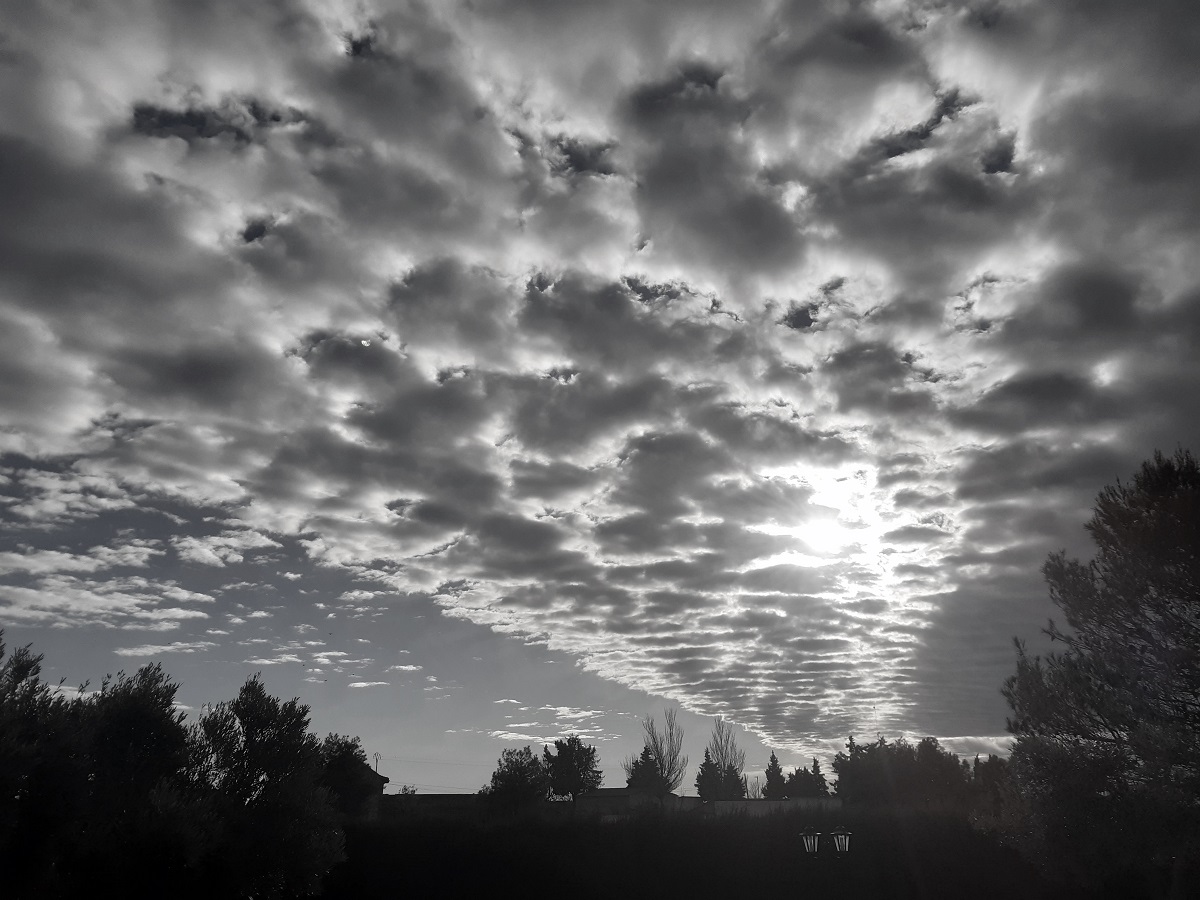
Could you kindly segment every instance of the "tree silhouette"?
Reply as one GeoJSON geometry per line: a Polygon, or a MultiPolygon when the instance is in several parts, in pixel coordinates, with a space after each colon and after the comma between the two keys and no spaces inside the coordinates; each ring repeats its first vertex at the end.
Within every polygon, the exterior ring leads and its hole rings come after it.
{"type": "Polygon", "coordinates": [[[698,770],[695,782],[698,795],[703,801],[708,801],[724,799],[723,774],[719,766],[713,761],[710,751],[706,747],[703,761],[698,770]]]}
{"type": "MultiPolygon", "coordinates": [[[[667,710],[664,715],[665,725],[661,731],[649,715],[643,722],[645,737],[644,749],[640,757],[630,757],[622,763],[629,782],[633,782],[636,766],[645,764],[647,760],[652,761],[658,772],[658,777],[655,789],[661,788],[664,794],[677,790],[685,778],[688,759],[682,752],[683,730],[678,724],[676,710],[667,710]]],[[[638,772],[638,784],[649,788],[651,780],[645,772],[638,772]]]]}
{"type": "Polygon", "coordinates": [[[720,799],[732,800],[745,798],[748,792],[745,777],[733,764],[726,766],[722,774],[720,799]]]}
{"type": "Polygon", "coordinates": [[[156,664],[141,667],[132,677],[120,671],[115,678],[105,677],[98,692],[78,702],[80,746],[88,767],[88,783],[79,820],[79,850],[71,866],[109,883],[161,887],[195,861],[208,849],[211,832],[197,820],[183,790],[188,757],[188,731],[183,723],[186,716],[173,705],[179,686],[156,664]]]}
{"type": "Polygon", "coordinates": [[[330,733],[321,744],[320,751],[322,764],[321,783],[330,793],[334,805],[342,819],[351,819],[364,815],[372,797],[377,796],[380,790],[380,780],[375,777],[359,739],[330,733]]]}
{"type": "Polygon", "coordinates": [[[765,778],[765,783],[762,790],[763,799],[774,800],[786,799],[787,795],[786,782],[783,772],[776,755],[773,751],[764,772],[765,778]]]}
{"type": "Polygon", "coordinates": [[[498,760],[498,765],[491,777],[491,782],[479,791],[494,808],[506,811],[514,811],[546,798],[549,790],[548,774],[542,760],[535,756],[528,745],[521,749],[505,749],[498,760]]]}
{"type": "Polygon", "coordinates": [[[814,756],[812,760],[812,768],[797,769],[787,776],[787,797],[829,797],[829,788],[821,768],[821,761],[814,756]]]}
{"type": "Polygon", "coordinates": [[[627,775],[627,786],[632,789],[651,794],[657,797],[662,797],[670,792],[653,752],[649,746],[644,746],[640,756],[626,761],[623,765],[627,775]]]}
{"type": "Polygon", "coordinates": [[[786,796],[790,798],[812,798],[828,796],[829,791],[825,776],[821,769],[818,759],[814,756],[811,771],[808,767],[802,768],[797,768],[787,776],[785,791],[786,796]]]}
{"type": "Polygon", "coordinates": [[[1029,655],[1018,641],[1016,673],[1006,681],[1003,692],[1013,712],[1008,727],[1016,737],[1012,757],[1013,771],[1033,814],[1035,828],[1053,855],[1074,861],[1080,871],[1107,872],[1145,860],[1185,859],[1200,839],[1200,603],[1200,466],[1190,452],[1179,450],[1170,459],[1157,451],[1128,484],[1119,482],[1102,490],[1086,528],[1097,547],[1094,559],[1084,564],[1059,552],[1051,554],[1042,569],[1052,601],[1065,614],[1067,631],[1051,622],[1046,633],[1063,649],[1044,658],[1029,655]]]}
{"type": "Polygon", "coordinates": [[[343,837],[328,790],[321,785],[324,769],[320,741],[308,732],[309,709],[297,699],[282,702],[268,694],[257,674],[244,684],[235,700],[218,704],[202,716],[192,731],[192,776],[194,788],[214,807],[220,822],[218,845],[206,864],[212,881],[228,895],[275,897],[316,892],[322,875],[343,858],[343,837]]]}
{"type": "Polygon", "coordinates": [[[732,723],[718,716],[714,724],[713,732],[706,750],[708,756],[720,774],[720,785],[718,799],[737,799],[745,796],[745,784],[743,780],[743,773],[745,762],[745,752],[737,747],[736,738],[732,723]]]}
{"type": "Polygon", "coordinates": [[[65,850],[73,844],[87,786],[87,764],[80,745],[80,719],[78,705],[50,688],[40,677],[42,656],[23,646],[5,657],[5,646],[0,639],[0,834],[0,868],[4,873],[6,888],[18,893],[53,892],[65,850]]]}
{"type": "Polygon", "coordinates": [[[890,744],[882,737],[870,744],[857,744],[852,736],[848,739],[846,752],[839,752],[833,762],[834,771],[838,774],[837,795],[848,802],[921,808],[965,809],[971,768],[954,754],[941,748],[937,740],[931,737],[924,738],[915,746],[902,738],[890,744]]]}
{"type": "MultiPolygon", "coordinates": [[[[257,677],[248,681],[234,701],[216,706],[189,729],[174,702],[178,687],[157,664],[104,679],[99,690],[89,693],[55,690],[40,680],[41,657],[22,647],[7,657],[0,639],[0,870],[5,873],[5,896],[82,896],[115,891],[124,896],[296,896],[314,893],[323,874],[342,857],[342,834],[320,778],[325,771],[320,742],[307,732],[308,709],[296,700],[283,703],[268,695],[257,677]]],[[[362,749],[348,739],[338,739],[343,750],[362,749]]]]}
{"type": "Polygon", "coordinates": [[[573,802],[580,794],[600,788],[603,778],[596,761],[597,749],[593,746],[584,745],[579,736],[574,734],[554,742],[555,753],[551,754],[549,748],[543,748],[543,767],[548,774],[550,793],[557,796],[570,796],[573,802]]]}

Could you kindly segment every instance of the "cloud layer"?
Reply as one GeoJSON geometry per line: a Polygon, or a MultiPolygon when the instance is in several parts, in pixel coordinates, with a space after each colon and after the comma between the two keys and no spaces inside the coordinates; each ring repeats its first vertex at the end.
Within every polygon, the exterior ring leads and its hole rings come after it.
{"type": "Polygon", "coordinates": [[[41,5],[4,24],[0,86],[0,396],[4,538],[0,622],[165,633],[115,651],[125,656],[244,652],[256,664],[303,664],[317,681],[337,670],[363,689],[420,677],[421,664],[305,640],[332,617],[387,622],[391,609],[419,605],[568,653],[600,676],[736,720],[776,745],[801,750],[863,728],[957,737],[1000,734],[1012,634],[1030,635],[1050,611],[1037,572],[1049,550],[1088,552],[1081,527],[1096,492],[1158,449],[1200,445],[1200,277],[1197,271],[1200,19],[1190,4],[959,2],[549,4],[533,0],[454,4],[208,3],[41,5]]]}

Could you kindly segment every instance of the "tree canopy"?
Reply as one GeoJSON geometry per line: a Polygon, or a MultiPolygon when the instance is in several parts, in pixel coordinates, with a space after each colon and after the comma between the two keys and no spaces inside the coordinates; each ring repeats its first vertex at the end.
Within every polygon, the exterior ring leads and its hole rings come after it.
{"type": "Polygon", "coordinates": [[[764,772],[765,782],[762,791],[762,798],[770,800],[786,799],[787,795],[786,783],[784,775],[776,754],[772,752],[764,772]]]}
{"type": "Polygon", "coordinates": [[[324,771],[320,740],[308,732],[309,708],[295,699],[284,702],[268,694],[257,674],[245,683],[233,701],[217,704],[200,718],[193,732],[193,781],[218,812],[222,825],[210,866],[215,883],[226,885],[231,894],[241,891],[256,896],[280,896],[315,893],[325,871],[343,859],[343,838],[329,792],[322,785],[324,771]]]}
{"type": "Polygon", "coordinates": [[[509,812],[518,810],[547,797],[549,790],[549,777],[542,760],[527,746],[522,749],[504,749],[488,784],[479,791],[493,807],[509,812]]]}
{"type": "Polygon", "coordinates": [[[710,751],[706,747],[703,760],[698,769],[695,781],[698,796],[704,801],[722,799],[722,773],[720,769],[712,759],[710,751]]]}
{"type": "Polygon", "coordinates": [[[784,795],[789,798],[812,798],[828,796],[829,791],[825,776],[821,769],[818,758],[814,757],[812,763],[811,771],[808,767],[797,768],[787,776],[784,795]]]}
{"type": "Polygon", "coordinates": [[[344,820],[365,815],[371,798],[379,794],[382,779],[373,774],[359,739],[330,733],[322,742],[320,748],[322,763],[321,785],[329,792],[336,808],[344,820]]]}
{"type": "Polygon", "coordinates": [[[564,739],[559,739],[554,742],[555,753],[551,753],[548,747],[543,749],[543,767],[548,775],[550,793],[556,796],[568,796],[574,801],[579,795],[600,788],[603,778],[597,763],[597,750],[595,746],[585,745],[579,736],[573,734],[564,739]]]}
{"type": "Polygon", "coordinates": [[[623,764],[629,786],[664,794],[677,790],[683,782],[686,773],[688,758],[682,752],[683,728],[678,724],[676,710],[667,710],[664,715],[665,726],[660,729],[650,715],[642,722],[645,735],[644,747],[640,756],[627,758],[623,764]],[[651,775],[647,766],[653,766],[656,771],[656,777],[651,775]]]}
{"type": "Polygon", "coordinates": [[[340,820],[331,801],[339,796],[336,759],[366,762],[356,739],[330,737],[324,747],[308,730],[308,708],[295,699],[285,703],[269,695],[257,676],[246,682],[235,700],[214,706],[189,727],[174,700],[179,687],[157,664],[104,678],[98,691],[56,690],[41,679],[41,657],[22,647],[7,656],[0,640],[0,798],[0,865],[12,896],[80,896],[117,888],[127,896],[302,896],[319,890],[321,877],[343,856],[340,820]]]}
{"type": "Polygon", "coordinates": [[[857,744],[851,736],[848,740],[845,752],[839,752],[833,762],[833,768],[838,777],[836,795],[848,802],[925,808],[936,807],[962,807],[966,803],[971,772],[968,764],[940,746],[936,738],[926,737],[914,746],[902,737],[891,743],[881,737],[871,744],[857,744]]]}
{"type": "Polygon", "coordinates": [[[640,755],[624,763],[627,776],[627,784],[629,788],[661,797],[670,792],[668,785],[661,772],[658,762],[649,746],[644,746],[640,755]]]}
{"type": "Polygon", "coordinates": [[[712,736],[706,748],[704,761],[697,773],[696,785],[699,796],[705,800],[720,800],[739,799],[746,796],[747,790],[743,772],[745,760],[745,752],[738,748],[732,724],[718,716],[715,722],[712,736]]]}
{"type": "Polygon", "coordinates": [[[1055,855],[1074,858],[1081,871],[1110,869],[1140,859],[1172,857],[1195,845],[1200,831],[1200,467],[1190,452],[1180,450],[1169,458],[1158,452],[1127,482],[1103,488],[1086,527],[1097,548],[1090,562],[1069,559],[1063,551],[1051,554],[1042,569],[1052,602],[1064,613],[1065,629],[1052,622],[1046,632],[1060,649],[1043,658],[1029,655],[1018,641],[1016,670],[1002,690],[1013,712],[1008,726],[1016,738],[1012,758],[1015,776],[1032,810],[1038,832],[1055,855]]]}

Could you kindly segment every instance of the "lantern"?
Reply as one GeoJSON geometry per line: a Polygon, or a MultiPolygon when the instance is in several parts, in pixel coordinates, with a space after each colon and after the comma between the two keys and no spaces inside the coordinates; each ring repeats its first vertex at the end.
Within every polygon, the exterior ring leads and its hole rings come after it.
{"type": "Polygon", "coordinates": [[[839,855],[848,853],[849,843],[851,833],[840,827],[832,832],[835,849],[839,855]]]}
{"type": "Polygon", "coordinates": [[[810,827],[805,830],[801,835],[805,851],[809,854],[815,854],[818,848],[820,833],[815,831],[810,827]]]}

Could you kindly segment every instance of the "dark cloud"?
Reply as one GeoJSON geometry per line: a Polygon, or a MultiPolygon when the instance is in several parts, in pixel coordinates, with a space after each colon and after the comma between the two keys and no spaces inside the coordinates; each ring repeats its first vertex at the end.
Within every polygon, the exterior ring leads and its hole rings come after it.
{"type": "Polygon", "coordinates": [[[282,382],[282,357],[270,354],[266,349],[247,341],[240,344],[228,342],[206,346],[163,347],[125,353],[104,368],[115,384],[153,406],[170,404],[178,411],[181,404],[232,411],[240,407],[252,408],[260,403],[264,390],[274,393],[273,386],[282,382]]]}
{"type": "Polygon", "coordinates": [[[132,110],[130,128],[136,134],[153,138],[178,138],[191,145],[201,141],[228,138],[236,144],[249,144],[268,129],[305,123],[306,119],[303,113],[293,108],[273,108],[253,98],[226,97],[218,106],[191,106],[175,109],[144,102],[135,104],[132,110]]]}
{"type": "Polygon", "coordinates": [[[780,323],[794,330],[803,330],[809,328],[815,324],[816,320],[813,314],[816,311],[811,307],[804,307],[791,305],[780,323]]]}
{"type": "Polygon", "coordinates": [[[582,372],[565,383],[553,377],[530,379],[533,383],[512,387],[521,394],[511,418],[512,435],[531,451],[552,452],[585,448],[600,439],[624,433],[636,424],[655,422],[668,415],[678,400],[674,386],[665,378],[655,374],[620,383],[597,373],[582,372]]]}
{"type": "Polygon", "coordinates": [[[1051,425],[1065,427],[1073,424],[1098,424],[1120,417],[1127,404],[1125,399],[1096,385],[1091,379],[1074,373],[1061,372],[1031,373],[1021,374],[991,389],[972,406],[950,414],[952,420],[964,426],[998,434],[1015,434],[1051,425]]]}
{"type": "Polygon", "coordinates": [[[746,100],[723,88],[721,70],[701,62],[683,66],[674,77],[642,86],[630,95],[628,112],[637,137],[644,145],[639,171],[637,196],[643,231],[654,244],[656,252],[667,251],[702,267],[716,264],[739,269],[780,270],[800,264],[804,246],[797,224],[760,174],[737,134],[749,111],[746,100]]]}
{"type": "Polygon", "coordinates": [[[1103,351],[1124,343],[1139,328],[1140,318],[1136,305],[1140,289],[1139,279],[1131,273],[1115,268],[1110,262],[1096,260],[1066,264],[1054,270],[1041,280],[1026,303],[1003,327],[1000,336],[1018,350],[1035,348],[1038,344],[1070,342],[1081,353],[1103,351]]]}
{"type": "Polygon", "coordinates": [[[617,170],[609,157],[609,153],[613,148],[613,143],[589,143],[583,140],[566,136],[559,136],[552,141],[557,157],[552,164],[554,172],[567,177],[576,176],[603,176],[616,174],[617,170]]]}
{"type": "Polygon", "coordinates": [[[595,470],[561,461],[547,463],[520,459],[514,461],[511,466],[514,494],[520,498],[534,498],[547,501],[554,501],[573,492],[585,491],[597,484],[602,475],[595,470]]]}
{"type": "Polygon", "coordinates": [[[196,140],[218,138],[227,135],[235,141],[248,143],[251,139],[249,132],[229,116],[212,109],[187,109],[178,111],[160,108],[146,104],[139,104],[133,108],[131,127],[136,133],[151,137],[178,137],[189,143],[196,140]]]}
{"type": "Polygon", "coordinates": [[[915,383],[912,367],[893,347],[881,342],[851,344],[841,349],[831,357],[823,368],[824,374],[831,379],[839,398],[839,408],[845,411],[861,411],[872,413],[902,415],[932,413],[935,408],[933,393],[915,383]]]}

